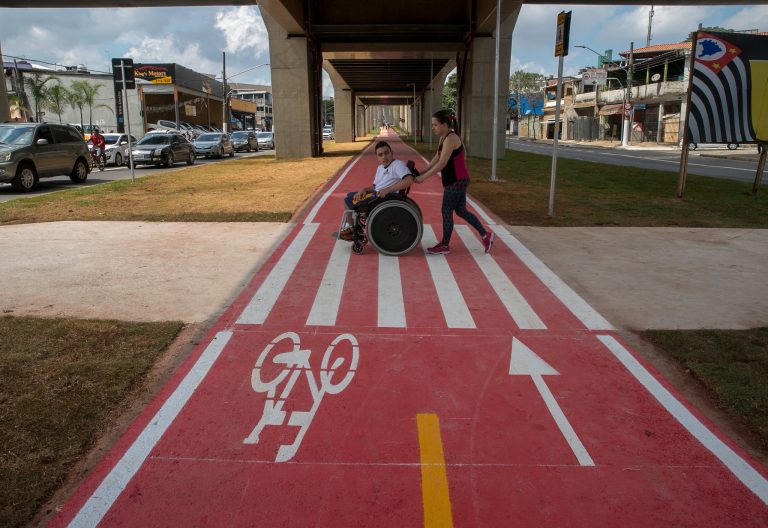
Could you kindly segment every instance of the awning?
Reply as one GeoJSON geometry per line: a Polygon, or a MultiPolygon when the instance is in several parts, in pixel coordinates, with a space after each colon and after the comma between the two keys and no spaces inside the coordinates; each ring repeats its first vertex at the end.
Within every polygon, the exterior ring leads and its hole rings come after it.
{"type": "Polygon", "coordinates": [[[610,105],[604,105],[599,111],[599,115],[610,115],[621,114],[623,106],[622,104],[614,104],[610,105]]]}

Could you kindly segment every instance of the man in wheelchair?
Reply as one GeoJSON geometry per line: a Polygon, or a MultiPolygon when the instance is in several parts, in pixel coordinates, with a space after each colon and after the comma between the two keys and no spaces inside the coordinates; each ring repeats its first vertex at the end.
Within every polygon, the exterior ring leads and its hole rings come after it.
{"type": "Polygon", "coordinates": [[[390,145],[384,141],[378,141],[375,147],[376,156],[379,162],[374,179],[373,184],[364,188],[357,192],[349,192],[344,200],[348,210],[354,211],[352,217],[355,221],[339,232],[339,238],[348,241],[365,243],[365,225],[368,212],[384,198],[395,193],[407,194],[407,191],[414,181],[414,177],[419,175],[412,162],[406,163],[394,158],[390,145]]]}

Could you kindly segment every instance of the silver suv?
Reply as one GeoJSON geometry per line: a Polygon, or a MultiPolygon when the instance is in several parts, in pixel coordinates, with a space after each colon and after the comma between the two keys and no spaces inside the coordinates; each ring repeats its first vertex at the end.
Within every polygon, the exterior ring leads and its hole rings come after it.
{"type": "Polygon", "coordinates": [[[27,192],[33,189],[40,178],[67,175],[75,183],[85,182],[91,169],[91,157],[87,146],[82,136],[73,126],[44,123],[0,123],[0,182],[10,182],[14,191],[27,192]]]}

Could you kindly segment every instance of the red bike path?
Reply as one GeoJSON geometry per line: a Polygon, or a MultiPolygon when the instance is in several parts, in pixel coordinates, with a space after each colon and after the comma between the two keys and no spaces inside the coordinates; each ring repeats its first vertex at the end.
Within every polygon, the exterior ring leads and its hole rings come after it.
{"type": "MultiPolygon", "coordinates": [[[[422,209],[425,231],[421,245],[403,257],[382,257],[369,244],[362,255],[352,255],[349,242],[335,240],[346,192],[370,184],[377,162],[370,145],[324,190],[205,338],[53,519],[51,526],[204,526],[325,527],[462,526],[485,527],[578,526],[768,526],[768,483],[765,470],[687,403],[621,339],[606,321],[476,204],[469,205],[498,236],[492,252],[484,255],[477,232],[458,221],[449,256],[426,255],[424,251],[441,233],[439,177],[412,188],[411,195],[422,209]]],[[[424,161],[397,137],[389,137],[397,158],[424,161]]]]}

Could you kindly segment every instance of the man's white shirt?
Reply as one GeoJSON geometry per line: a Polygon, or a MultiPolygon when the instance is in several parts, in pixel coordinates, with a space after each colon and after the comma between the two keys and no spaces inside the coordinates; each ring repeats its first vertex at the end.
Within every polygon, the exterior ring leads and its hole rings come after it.
{"type": "Polygon", "coordinates": [[[374,180],[374,187],[376,191],[386,188],[398,183],[406,176],[410,175],[411,173],[405,162],[395,159],[386,168],[382,165],[378,166],[374,180]]]}

